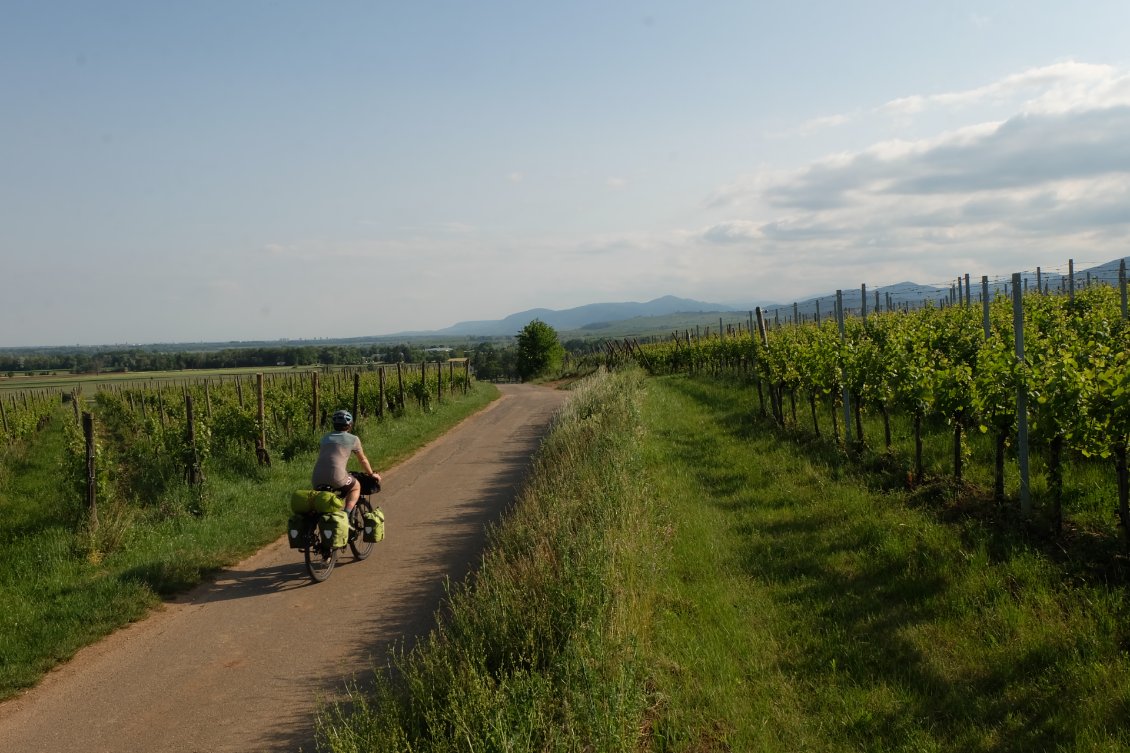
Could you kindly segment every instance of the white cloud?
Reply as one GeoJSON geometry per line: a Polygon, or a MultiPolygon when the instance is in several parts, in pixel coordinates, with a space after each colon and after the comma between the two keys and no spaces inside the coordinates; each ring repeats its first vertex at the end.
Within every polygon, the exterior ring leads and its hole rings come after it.
{"type": "Polygon", "coordinates": [[[948,269],[954,259],[978,261],[990,269],[1039,264],[1041,258],[1062,259],[1075,254],[1102,261],[1123,255],[1130,230],[1130,74],[1114,67],[1069,61],[1026,71],[976,89],[907,97],[887,103],[875,111],[903,116],[933,109],[967,110],[972,123],[918,139],[884,140],[858,150],[834,154],[789,171],[757,171],[716,189],[706,200],[706,210],[724,210],[729,215],[696,235],[705,248],[741,248],[804,267],[814,279],[851,270],[849,279],[882,269],[884,274],[923,280],[924,269],[948,269]],[[984,121],[985,104],[996,106],[1010,102],[1011,116],[984,121]]]}
{"type": "Polygon", "coordinates": [[[808,135],[821,130],[839,127],[847,124],[858,118],[858,113],[854,114],[837,114],[813,118],[801,124],[797,129],[798,135],[808,135]]]}
{"type": "Polygon", "coordinates": [[[900,117],[916,115],[930,109],[966,109],[983,104],[1014,104],[1022,113],[1060,113],[1073,110],[1130,104],[1130,73],[1109,65],[1090,64],[1069,60],[1051,65],[1030,69],[977,88],[929,95],[912,95],[892,100],[876,109],[877,113],[900,117]]]}
{"type": "Polygon", "coordinates": [[[757,223],[743,220],[732,220],[716,224],[703,231],[702,238],[710,243],[722,244],[755,242],[763,237],[762,228],[757,223]]]}
{"type": "Polygon", "coordinates": [[[628,182],[626,179],[617,177],[609,177],[606,181],[607,187],[614,190],[622,190],[627,186],[628,182]]]}

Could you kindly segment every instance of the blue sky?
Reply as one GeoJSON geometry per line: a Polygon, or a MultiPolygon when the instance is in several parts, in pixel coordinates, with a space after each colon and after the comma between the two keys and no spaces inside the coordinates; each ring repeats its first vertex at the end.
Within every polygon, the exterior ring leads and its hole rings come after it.
{"type": "Polygon", "coordinates": [[[67,2],[0,2],[0,346],[343,337],[445,327],[461,320],[499,318],[524,309],[681,296],[726,303],[786,302],[843,288],[899,282],[944,283],[952,277],[1105,262],[1128,253],[1130,221],[1130,2],[959,2],[411,2],[67,2]]]}

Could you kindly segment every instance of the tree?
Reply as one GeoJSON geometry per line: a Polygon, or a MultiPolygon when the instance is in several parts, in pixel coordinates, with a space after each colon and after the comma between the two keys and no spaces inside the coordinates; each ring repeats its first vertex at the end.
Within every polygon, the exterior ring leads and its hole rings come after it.
{"type": "Polygon", "coordinates": [[[517,369],[519,377],[524,380],[538,377],[560,367],[564,356],[564,349],[558,339],[557,332],[549,325],[539,319],[533,319],[517,336],[517,369]]]}

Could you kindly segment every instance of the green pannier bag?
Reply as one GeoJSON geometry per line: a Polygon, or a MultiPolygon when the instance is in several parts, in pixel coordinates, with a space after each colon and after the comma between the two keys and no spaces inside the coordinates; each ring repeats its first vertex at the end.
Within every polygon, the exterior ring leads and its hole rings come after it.
{"type": "Polygon", "coordinates": [[[364,513],[364,521],[363,540],[366,542],[378,542],[384,539],[384,512],[378,507],[372,511],[364,513]]]}
{"type": "Polygon", "coordinates": [[[306,515],[296,514],[291,516],[288,522],[288,540],[290,548],[302,548],[306,546],[308,529],[310,524],[309,518],[306,515]]]}
{"type": "Polygon", "coordinates": [[[333,492],[327,491],[305,490],[299,490],[292,493],[291,502],[291,509],[293,513],[299,514],[311,512],[328,513],[343,510],[345,501],[333,492]]]}
{"type": "Polygon", "coordinates": [[[323,514],[319,520],[319,532],[320,540],[324,543],[328,543],[335,548],[345,547],[348,541],[349,524],[347,514],[343,511],[336,511],[323,514]]]}

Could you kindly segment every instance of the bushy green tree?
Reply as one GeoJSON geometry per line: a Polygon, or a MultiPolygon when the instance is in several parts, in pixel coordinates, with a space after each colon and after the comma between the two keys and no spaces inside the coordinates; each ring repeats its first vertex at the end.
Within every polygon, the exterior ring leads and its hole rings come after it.
{"type": "Polygon", "coordinates": [[[564,355],[564,348],[560,343],[555,329],[539,319],[533,319],[517,336],[517,369],[519,377],[525,380],[541,376],[561,367],[564,355]]]}

